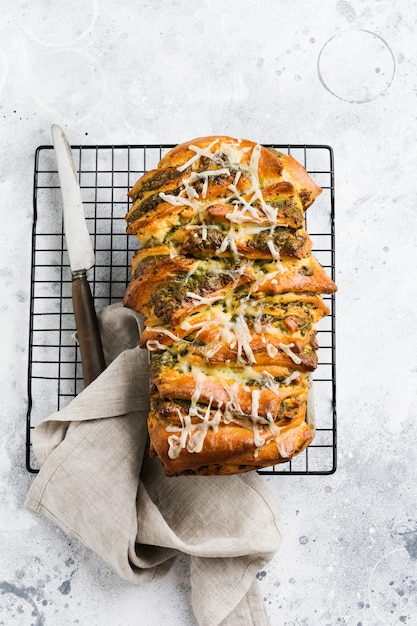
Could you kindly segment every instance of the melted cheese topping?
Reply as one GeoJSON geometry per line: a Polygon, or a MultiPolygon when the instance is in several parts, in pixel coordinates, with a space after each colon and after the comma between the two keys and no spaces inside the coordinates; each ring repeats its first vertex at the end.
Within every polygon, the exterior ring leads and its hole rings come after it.
{"type": "Polygon", "coordinates": [[[235,257],[240,256],[240,255],[237,249],[236,242],[236,232],[231,228],[228,233],[224,238],[220,247],[216,250],[216,254],[221,254],[226,251],[229,247],[235,257]]]}
{"type": "Polygon", "coordinates": [[[163,327],[152,327],[151,329],[153,332],[162,334],[167,336],[175,341],[181,341],[181,338],[174,334],[174,333],[163,327]]]}
{"type": "Polygon", "coordinates": [[[181,426],[172,425],[167,427],[167,432],[180,433],[168,436],[168,455],[172,460],[178,457],[182,449],[186,448],[189,453],[197,453],[201,452],[207,432],[211,427],[215,433],[221,420],[221,407],[219,406],[217,410],[211,418],[211,406],[213,401],[213,397],[210,398],[209,403],[205,409],[197,406],[201,393],[202,386],[205,376],[200,370],[194,372],[196,382],[194,391],[191,398],[191,402],[188,413],[184,417],[178,409],[181,426]],[[199,418],[199,422],[192,422],[193,417],[199,418]]]}
{"type": "Polygon", "coordinates": [[[151,352],[157,350],[166,350],[167,348],[168,347],[162,344],[157,340],[153,340],[151,339],[146,342],[146,348],[151,352]]]}
{"type": "MultiPolygon", "coordinates": [[[[255,453],[264,445],[267,434],[272,434],[278,445],[279,441],[280,429],[275,423],[271,414],[264,417],[259,414],[259,405],[261,389],[265,388],[273,391],[278,395],[282,386],[288,386],[300,376],[300,372],[294,371],[283,382],[279,382],[266,370],[261,372],[250,365],[243,365],[237,369],[226,364],[214,367],[206,363],[198,366],[193,365],[190,355],[186,353],[178,357],[178,370],[192,375],[195,381],[195,385],[188,411],[185,415],[178,413],[180,420],[180,425],[171,425],[167,427],[167,431],[173,434],[168,438],[169,452],[169,457],[173,459],[178,457],[182,449],[186,449],[189,453],[197,453],[201,451],[207,432],[211,429],[216,432],[220,423],[236,423],[253,430],[255,453]],[[215,377],[225,390],[228,399],[224,405],[220,401],[214,413],[212,409],[213,397],[211,397],[207,406],[198,405],[206,377],[215,377]],[[239,390],[242,386],[251,393],[251,406],[249,414],[244,412],[239,401],[239,390]],[[245,381],[259,384],[259,388],[255,388],[245,385],[245,381]]],[[[237,336],[236,341],[242,341],[242,336],[237,336]]],[[[245,339],[242,344],[244,350],[245,339]]],[[[252,355],[249,348],[248,355],[252,355]]],[[[242,318],[238,323],[242,324],[242,318]]]]}
{"type": "Polygon", "coordinates": [[[215,302],[223,299],[223,296],[203,297],[198,294],[191,292],[187,291],[189,292],[186,292],[186,296],[192,299],[197,301],[202,304],[211,304],[215,302]]]}
{"type": "Polygon", "coordinates": [[[285,379],[283,383],[284,385],[288,385],[295,380],[300,376],[300,372],[296,370],[292,373],[292,374],[285,379]]]}
{"type": "Polygon", "coordinates": [[[215,139],[207,148],[202,148],[191,144],[188,147],[189,150],[196,153],[187,161],[176,169],[180,172],[184,171],[197,160],[203,156],[210,158],[213,156],[211,149],[217,142],[215,139]]]}
{"type": "MultiPolygon", "coordinates": [[[[183,172],[191,168],[182,178],[182,188],[178,195],[158,193],[163,201],[176,207],[190,207],[193,211],[191,220],[180,228],[201,230],[201,240],[220,241],[219,234],[224,236],[214,254],[222,255],[229,250],[234,258],[242,259],[238,246],[240,240],[262,233],[270,233],[266,242],[272,261],[265,264],[243,263],[238,268],[226,269],[218,259],[196,260],[185,278],[186,283],[197,272],[228,275],[234,280],[227,292],[220,296],[203,296],[190,290],[185,293],[198,307],[198,313],[194,312],[182,320],[180,327],[186,338],[181,338],[166,328],[148,326],[147,330],[162,334],[179,343],[167,348],[156,339],[149,339],[146,344],[150,352],[167,350],[176,357],[175,370],[192,375],[195,385],[187,411],[177,409],[180,424],[171,424],[165,429],[171,434],[168,438],[168,457],[177,459],[183,449],[191,453],[201,453],[208,431],[217,432],[220,423],[236,423],[253,430],[254,457],[272,436],[282,457],[291,456],[282,444],[281,431],[270,412],[265,417],[259,414],[261,390],[266,388],[281,397],[283,387],[300,386],[301,391],[306,385],[306,374],[292,368],[283,369],[290,374],[279,381],[267,370],[259,371],[253,348],[253,341],[261,342],[269,359],[274,360],[280,351],[284,352],[296,366],[303,361],[292,349],[296,345],[288,342],[289,333],[276,324],[261,319],[264,312],[263,302],[252,298],[261,286],[268,282],[278,283],[281,275],[293,267],[293,262],[282,262],[280,252],[273,239],[278,217],[278,209],[265,201],[259,176],[261,146],[241,147],[240,142],[219,144],[217,139],[204,148],[190,144],[187,149],[194,154],[176,170],[183,172]],[[206,223],[207,208],[213,203],[211,189],[220,182],[223,196],[216,198],[216,204],[223,204],[232,209],[225,213],[222,225],[206,223]],[[208,377],[214,377],[226,393],[227,401],[216,403],[214,398],[200,402],[203,386],[208,377]],[[237,354],[234,367],[227,363],[211,366],[209,360],[226,345],[237,354]],[[240,277],[249,269],[255,278],[243,297],[234,293],[240,277]],[[239,403],[239,392],[243,388],[250,396],[250,411],[245,413],[239,403]],[[198,345],[198,353],[205,362],[194,365],[192,350],[180,350],[184,344],[198,345]],[[211,160],[214,168],[197,171],[201,157],[211,160]],[[223,187],[220,181],[214,181],[215,177],[227,177],[223,187]],[[216,236],[211,239],[210,229],[217,230],[216,236]]],[[[171,259],[179,254],[175,245],[181,245],[181,231],[168,246],[171,259]]],[[[269,307],[273,309],[274,301],[270,299],[269,307]]],[[[289,227],[286,223],[279,227],[289,227]]]]}
{"type": "Polygon", "coordinates": [[[278,261],[282,260],[281,259],[279,251],[275,246],[273,241],[271,240],[270,239],[267,243],[269,249],[271,253],[273,258],[278,261]]]}
{"type": "MultiPolygon", "coordinates": [[[[196,153],[182,165],[178,167],[178,171],[183,172],[202,157],[209,158],[216,165],[223,165],[224,167],[197,172],[193,171],[189,176],[182,179],[184,190],[178,195],[160,193],[160,198],[174,206],[191,206],[199,214],[205,205],[210,177],[225,175],[229,176],[235,170],[234,181],[228,187],[232,195],[224,199],[226,203],[232,202],[234,206],[233,212],[226,215],[227,219],[233,223],[240,224],[247,222],[256,222],[260,223],[265,220],[271,224],[276,223],[278,209],[267,204],[263,197],[259,179],[259,161],[261,153],[261,146],[257,143],[253,148],[247,147],[240,148],[239,143],[233,144],[221,143],[217,150],[212,151],[218,140],[214,140],[206,149],[190,144],[187,149],[196,153]],[[243,193],[248,197],[251,193],[249,201],[243,195],[237,187],[243,171],[250,177],[251,187],[243,193]],[[200,198],[192,184],[199,180],[204,180],[200,198]],[[250,149],[251,153],[248,165],[242,162],[250,149]],[[259,217],[258,207],[252,206],[256,201],[265,217],[259,217]]],[[[230,235],[225,246],[229,245],[233,253],[237,256],[237,250],[229,243],[233,240],[230,235]]]]}
{"type": "Polygon", "coordinates": [[[159,195],[164,201],[174,206],[189,206],[194,207],[193,202],[189,198],[185,198],[182,194],[177,195],[167,194],[163,193],[165,192],[160,192],[159,195]]]}
{"type": "Polygon", "coordinates": [[[302,360],[298,355],[291,351],[291,348],[294,347],[294,343],[291,343],[287,345],[283,343],[279,344],[280,349],[284,352],[292,359],[294,363],[299,365],[302,361],[302,360]]]}
{"type": "Polygon", "coordinates": [[[230,170],[226,168],[219,168],[221,169],[202,171],[204,172],[193,172],[187,181],[189,185],[193,183],[198,180],[203,179],[203,187],[201,195],[204,200],[207,194],[208,185],[209,177],[216,177],[222,175],[230,175],[230,170]]]}
{"type": "Polygon", "coordinates": [[[224,143],[222,142],[219,147],[218,153],[225,155],[227,164],[232,168],[236,169],[241,166],[241,162],[246,153],[252,149],[248,147],[239,148],[239,142],[235,144],[224,143]]]}

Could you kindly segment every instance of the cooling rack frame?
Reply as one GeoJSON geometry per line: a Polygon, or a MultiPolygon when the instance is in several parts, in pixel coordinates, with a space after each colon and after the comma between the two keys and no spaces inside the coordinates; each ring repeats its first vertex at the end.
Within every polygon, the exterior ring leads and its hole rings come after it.
{"type": "MultiPolygon", "coordinates": [[[[33,182],[33,223],[32,232],[28,375],[27,381],[28,407],[26,418],[26,468],[31,474],[40,471],[32,449],[32,434],[37,422],[61,408],[83,389],[82,371],[77,344],[74,338],[75,327],[71,304],[71,280],[62,222],[59,180],[52,145],[41,145],[35,151],[33,182]]],[[[87,223],[96,255],[96,264],[88,274],[96,309],[120,301],[129,280],[131,258],[137,246],[133,237],[125,235],[125,217],[129,204],[126,192],[144,172],[155,167],[162,156],[176,144],[84,145],[71,145],[79,177],[87,223]]],[[[292,461],[257,471],[262,475],[273,476],[304,475],[331,475],[337,467],[336,356],[335,295],[323,296],[331,313],[318,325],[319,365],[313,376],[315,395],[320,401],[315,411],[316,435],[309,447],[292,461]]],[[[324,191],[307,212],[307,228],[313,241],[313,251],[334,281],[335,277],[335,201],[334,154],[331,146],[319,144],[293,144],[269,143],[264,145],[292,155],[301,163],[324,191]],[[319,230],[317,231],[315,210],[320,202],[319,230]]]]}

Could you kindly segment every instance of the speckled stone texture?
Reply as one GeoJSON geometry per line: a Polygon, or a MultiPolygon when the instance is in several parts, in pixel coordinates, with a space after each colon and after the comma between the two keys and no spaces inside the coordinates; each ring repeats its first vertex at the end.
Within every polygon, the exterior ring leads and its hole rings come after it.
{"type": "Polygon", "coordinates": [[[331,476],[265,477],[282,505],[285,530],[283,547],[268,567],[258,575],[272,626],[368,626],[417,624],[416,415],[417,378],[415,268],[417,260],[416,186],[417,86],[416,3],[409,0],[353,0],[296,2],[231,0],[181,1],[40,0],[28,1],[2,0],[0,7],[0,256],[1,296],[0,543],[0,624],[7,626],[68,626],[73,624],[193,626],[187,560],[180,557],[168,577],[140,588],[124,583],[93,554],[45,520],[22,508],[32,477],[25,469],[25,455],[33,174],[35,147],[50,143],[50,124],[61,124],[73,144],[175,143],[206,134],[227,134],[263,142],[328,144],[334,148],[336,171],[337,393],[338,409],[338,470],[331,476]]]}

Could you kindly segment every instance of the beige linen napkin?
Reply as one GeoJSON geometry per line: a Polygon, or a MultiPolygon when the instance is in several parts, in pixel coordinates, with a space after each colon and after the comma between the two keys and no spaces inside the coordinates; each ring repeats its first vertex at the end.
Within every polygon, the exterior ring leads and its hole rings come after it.
{"type": "Polygon", "coordinates": [[[281,534],[279,507],[263,478],[255,472],[237,476],[164,477],[159,460],[148,456],[147,426],[148,396],[147,353],[137,347],[140,330],[140,317],[118,305],[105,309],[99,317],[108,369],[67,406],[41,423],[34,431],[33,448],[41,466],[27,497],[26,506],[52,520],[66,532],[94,551],[124,579],[135,584],[144,583],[167,572],[179,552],[190,555],[191,601],[198,624],[202,626],[266,626],[269,622],[255,574],[269,561],[281,544],[281,534]]]}

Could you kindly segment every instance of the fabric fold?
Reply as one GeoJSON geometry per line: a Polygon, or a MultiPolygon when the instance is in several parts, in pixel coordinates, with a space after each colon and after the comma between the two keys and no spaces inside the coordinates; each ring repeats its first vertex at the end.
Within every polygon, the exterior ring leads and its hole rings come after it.
{"type": "Polygon", "coordinates": [[[112,306],[101,312],[100,323],[108,369],[66,407],[39,424],[34,431],[33,448],[42,468],[32,483],[25,507],[44,515],[96,553],[125,580],[135,584],[142,584],[167,573],[178,553],[190,555],[191,600],[196,619],[201,626],[268,625],[268,619],[255,575],[272,557],[281,544],[280,507],[262,477],[255,473],[231,476],[182,476],[170,478],[164,476],[158,459],[148,457],[147,417],[149,402],[146,352],[137,347],[141,321],[135,314],[119,306],[112,306]]]}

